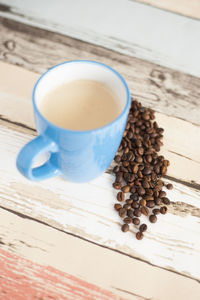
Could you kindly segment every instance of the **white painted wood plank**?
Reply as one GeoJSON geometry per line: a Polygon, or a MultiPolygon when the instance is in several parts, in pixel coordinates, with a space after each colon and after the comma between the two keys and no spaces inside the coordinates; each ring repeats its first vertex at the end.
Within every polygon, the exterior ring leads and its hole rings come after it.
{"type": "Polygon", "coordinates": [[[81,1],[59,0],[55,1],[51,0],[39,0],[31,1],[17,0],[14,2],[11,0],[1,0],[0,3],[9,6],[1,11],[0,15],[29,24],[67,35],[115,50],[128,55],[144,59],[200,77],[200,67],[198,63],[200,50],[200,22],[189,18],[164,11],[139,3],[127,0],[112,0],[108,1],[88,0],[81,1]]]}
{"type": "Polygon", "coordinates": [[[145,217],[141,217],[141,222],[146,221],[148,225],[148,230],[145,234],[145,239],[141,242],[137,241],[134,233],[137,229],[132,225],[131,231],[125,234],[121,232],[120,227],[121,220],[113,208],[115,202],[116,192],[112,187],[113,177],[109,174],[105,174],[90,183],[84,184],[76,184],[65,181],[60,178],[56,178],[37,183],[28,181],[18,173],[15,166],[15,162],[17,153],[24,143],[28,141],[31,137],[30,135],[14,131],[1,126],[0,129],[0,156],[2,159],[0,166],[0,205],[13,210],[35,218],[62,230],[66,231],[99,244],[109,247],[159,266],[185,274],[195,278],[200,278],[200,271],[198,267],[200,260],[200,242],[199,238],[200,230],[199,220],[200,212],[199,191],[194,190],[181,184],[173,183],[175,188],[173,191],[166,191],[173,204],[169,208],[170,213],[164,216],[159,216],[157,224],[152,224],[148,222],[145,217]]]}
{"type": "MultiPolygon", "coordinates": [[[[97,46],[55,33],[50,32],[27,25],[11,20],[0,18],[0,59],[1,61],[16,65],[35,72],[42,73],[52,66],[67,60],[78,59],[91,59],[105,63],[118,70],[125,78],[130,88],[132,95],[145,106],[153,108],[157,111],[189,121],[193,123],[200,124],[199,111],[200,87],[200,79],[193,76],[165,68],[143,60],[128,56],[97,46]]],[[[17,83],[20,84],[20,77],[17,83]]]]}
{"type": "MultiPolygon", "coordinates": [[[[30,260],[35,263],[45,266],[50,266],[105,288],[126,299],[139,300],[155,299],[164,300],[174,299],[179,300],[199,300],[200,286],[198,282],[171,272],[158,268],[137,260],[84,241],[49,227],[27,219],[23,219],[7,211],[0,209],[0,226],[1,230],[0,234],[1,248],[21,256],[21,268],[23,268],[23,257],[30,260]]],[[[0,261],[5,259],[1,251],[0,253],[0,261]]],[[[55,286],[55,292],[58,287],[55,286]]]]}

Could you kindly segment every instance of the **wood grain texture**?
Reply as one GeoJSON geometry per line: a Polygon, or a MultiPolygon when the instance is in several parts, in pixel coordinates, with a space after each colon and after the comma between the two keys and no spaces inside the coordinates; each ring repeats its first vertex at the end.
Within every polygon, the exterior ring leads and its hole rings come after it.
{"type": "Polygon", "coordinates": [[[195,20],[178,15],[139,3],[126,0],[83,0],[78,0],[74,1],[66,0],[42,0],[44,1],[36,0],[34,2],[21,0],[1,0],[1,6],[0,15],[6,17],[28,24],[66,35],[111,49],[127,55],[143,59],[200,77],[200,67],[198,63],[200,50],[200,23],[195,20]]]}
{"type": "MultiPolygon", "coordinates": [[[[200,19],[200,1],[198,0],[173,0],[137,0],[136,1],[148,4],[159,8],[169,10],[169,11],[184,15],[193,18],[200,19]]],[[[135,0],[129,0],[131,1],[135,1],[135,0]]]]}
{"type": "Polygon", "coordinates": [[[42,30],[12,21],[0,18],[0,60],[9,63],[21,66],[26,69],[40,73],[45,71],[50,67],[63,61],[75,59],[87,59],[96,60],[107,64],[117,69],[126,79],[133,95],[146,106],[149,106],[157,111],[173,116],[184,119],[200,125],[199,113],[200,83],[200,79],[150,63],[131,57],[124,55],[68,37],[42,30]]]}
{"type": "Polygon", "coordinates": [[[175,191],[167,191],[172,203],[169,216],[161,217],[159,225],[153,226],[149,223],[149,230],[143,243],[133,243],[135,228],[125,235],[121,233],[119,229],[120,219],[113,210],[116,192],[112,188],[113,175],[105,174],[92,183],[78,186],[58,178],[39,183],[29,182],[20,175],[15,168],[15,161],[17,153],[23,145],[36,135],[30,98],[32,87],[39,75],[12,65],[0,63],[0,67],[3,75],[0,80],[0,111],[4,113],[1,118],[0,135],[0,155],[3,159],[0,168],[1,183],[0,181],[1,203],[4,207],[36,219],[56,228],[98,244],[102,245],[162,267],[176,271],[194,278],[200,278],[200,274],[196,267],[199,260],[200,246],[198,242],[200,209],[198,185],[199,181],[199,160],[200,146],[198,142],[200,133],[199,127],[188,122],[157,113],[156,117],[160,125],[166,129],[163,153],[172,163],[169,169],[168,175],[174,178],[175,191]],[[196,182],[194,188],[175,182],[181,180],[191,185],[196,182]],[[152,248],[148,249],[150,244],[152,248]],[[187,134],[188,138],[184,139],[187,134]]]}
{"type": "MultiPolygon", "coordinates": [[[[121,300],[125,299],[112,293],[112,292],[105,290],[95,285],[89,283],[81,279],[66,273],[57,270],[49,266],[44,266],[34,263],[30,260],[25,259],[10,252],[0,249],[0,297],[4,300],[21,300],[44,299],[81,300],[95,299],[100,300],[121,300]]],[[[27,248],[32,246],[31,245],[27,245],[27,238],[25,241],[21,240],[21,245],[25,244],[27,248]]],[[[0,242],[2,244],[5,242],[0,242]]]]}
{"type": "MultiPolygon", "coordinates": [[[[29,219],[23,218],[5,210],[0,209],[0,225],[1,229],[0,238],[0,261],[1,273],[0,284],[0,294],[4,300],[24,300],[24,298],[6,297],[6,295],[12,295],[18,291],[19,297],[25,287],[27,292],[31,282],[31,288],[37,290],[36,299],[48,299],[49,291],[51,291],[51,296],[62,295],[62,297],[52,299],[65,299],[64,296],[68,299],[86,299],[81,297],[88,293],[87,299],[120,299],[145,300],[152,299],[167,300],[171,299],[182,300],[190,299],[191,300],[199,300],[200,287],[199,283],[193,280],[168,271],[157,268],[142,262],[84,241],[29,219]],[[76,298],[73,298],[71,290],[75,287],[76,298]],[[8,294],[2,294],[5,289],[8,294]],[[12,289],[14,286],[16,290],[12,289]]],[[[29,300],[33,298],[25,298],[29,300]]]]}
{"type": "Polygon", "coordinates": [[[199,224],[200,210],[200,204],[199,200],[200,192],[192,189],[181,184],[174,183],[174,190],[166,192],[173,204],[169,207],[169,214],[165,216],[160,216],[157,225],[151,224],[143,216],[140,222],[147,221],[148,226],[148,230],[145,234],[145,239],[141,243],[137,241],[134,234],[137,229],[133,226],[127,234],[122,233],[120,229],[121,220],[113,208],[115,202],[116,192],[112,187],[113,177],[109,174],[103,174],[102,176],[90,183],[79,185],[65,181],[60,178],[56,178],[38,183],[28,181],[17,172],[15,165],[16,156],[19,149],[32,137],[26,133],[26,134],[1,126],[0,131],[0,142],[1,144],[0,155],[3,159],[0,166],[0,200],[1,206],[43,222],[58,229],[86,240],[120,252],[130,256],[163,268],[172,270],[193,278],[200,279],[200,273],[197,267],[200,261],[200,245],[199,240],[200,228],[199,224]]]}

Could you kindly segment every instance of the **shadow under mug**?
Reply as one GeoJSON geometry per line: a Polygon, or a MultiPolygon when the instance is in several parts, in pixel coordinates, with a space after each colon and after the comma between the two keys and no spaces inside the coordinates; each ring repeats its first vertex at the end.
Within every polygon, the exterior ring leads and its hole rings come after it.
{"type": "Polygon", "coordinates": [[[111,163],[119,147],[125,128],[131,102],[130,92],[126,82],[118,72],[106,65],[95,61],[79,60],[74,60],[57,65],[50,69],[40,77],[35,86],[33,92],[33,105],[38,136],[23,147],[19,153],[17,159],[17,168],[24,176],[31,180],[37,181],[49,178],[54,176],[61,175],[67,180],[75,182],[87,182],[97,177],[105,171],[111,163]],[[118,96],[122,104],[122,112],[114,121],[105,126],[93,130],[79,131],[65,129],[55,125],[45,118],[40,111],[39,105],[49,91],[69,81],[83,79],[99,81],[107,84],[118,96]],[[50,153],[50,158],[42,166],[34,167],[35,162],[43,153],[50,153]]]}

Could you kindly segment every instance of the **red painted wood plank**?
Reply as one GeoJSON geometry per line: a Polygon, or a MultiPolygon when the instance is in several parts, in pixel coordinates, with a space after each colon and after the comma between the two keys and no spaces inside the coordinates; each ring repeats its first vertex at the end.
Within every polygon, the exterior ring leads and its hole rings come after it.
{"type": "Polygon", "coordinates": [[[64,300],[68,299],[79,300],[88,300],[93,299],[106,300],[123,299],[119,296],[115,295],[110,291],[104,289],[71,275],[60,271],[49,266],[43,266],[13,254],[2,249],[0,249],[0,299],[7,300],[27,300],[31,299],[46,300],[54,299],[55,300],[60,299],[64,300]]]}

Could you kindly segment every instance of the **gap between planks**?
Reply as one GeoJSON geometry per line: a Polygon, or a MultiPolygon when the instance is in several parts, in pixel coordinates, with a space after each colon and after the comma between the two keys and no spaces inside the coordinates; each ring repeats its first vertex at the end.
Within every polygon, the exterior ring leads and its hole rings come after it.
{"type": "MultiPolygon", "coordinates": [[[[19,260],[20,267],[23,268],[27,263],[27,259],[31,261],[33,271],[38,264],[43,271],[48,265],[50,270],[54,268],[60,271],[65,272],[101,287],[102,288],[118,294],[128,299],[157,299],[164,300],[173,299],[176,294],[176,300],[185,300],[183,299],[197,300],[200,292],[200,285],[196,281],[165,270],[160,269],[146,264],[142,262],[109,250],[97,246],[57,231],[44,225],[39,224],[31,220],[27,220],[0,209],[1,239],[1,249],[12,252],[14,256],[22,257],[26,260],[19,260]],[[38,232],[40,232],[40,238],[38,238],[38,232]],[[159,282],[159,289],[157,288],[159,282]]],[[[5,252],[0,251],[0,265],[2,260],[7,261],[5,252]]],[[[27,275],[27,268],[23,271],[27,275]]],[[[34,272],[32,279],[34,281],[34,272]]]]}
{"type": "Polygon", "coordinates": [[[133,95],[146,106],[153,108],[157,111],[195,123],[200,125],[199,116],[200,79],[189,75],[165,68],[152,63],[122,54],[72,38],[33,27],[0,17],[0,60],[13,64],[22,66],[26,69],[41,73],[45,71],[50,67],[63,61],[77,59],[89,59],[99,61],[107,64],[118,70],[126,79],[133,95]]]}

